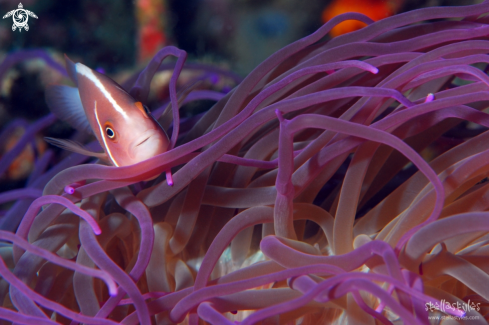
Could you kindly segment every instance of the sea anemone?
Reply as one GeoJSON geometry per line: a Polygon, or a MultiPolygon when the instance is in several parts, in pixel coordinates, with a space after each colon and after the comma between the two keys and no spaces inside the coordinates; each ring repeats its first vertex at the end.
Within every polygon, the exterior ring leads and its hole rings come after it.
{"type": "MultiPolygon", "coordinates": [[[[188,87],[177,93],[177,79],[182,69],[193,69],[224,78],[227,73],[201,65],[184,65],[185,53],[173,47],[163,48],[139,75],[123,84],[133,96],[145,103],[152,79],[166,56],[178,56],[170,85],[171,105],[152,111],[166,129],[171,128],[171,150],[135,165],[120,168],[85,162],[87,158],[75,153],[54,164],[51,149],[38,156],[25,188],[0,193],[0,203],[15,201],[0,219],[0,276],[0,318],[20,324],[150,324],[197,323],[224,324],[372,324],[383,323],[427,324],[449,319],[486,322],[489,303],[489,181],[489,132],[484,132],[488,126],[489,79],[485,71],[489,62],[489,2],[472,6],[428,8],[400,14],[374,23],[362,14],[345,14],[332,19],[314,33],[283,48],[264,61],[228,94],[188,87]],[[218,100],[205,114],[179,121],[179,103],[204,99],[218,100]],[[369,26],[332,39],[326,39],[331,28],[344,20],[359,20],[369,26]]],[[[15,127],[26,127],[22,138],[0,161],[1,173],[40,132],[56,120],[51,114],[28,126],[15,120],[0,135],[2,141],[15,127]]],[[[0,78],[13,61],[42,56],[52,69],[65,73],[44,51],[14,53],[0,65],[0,78]]]]}

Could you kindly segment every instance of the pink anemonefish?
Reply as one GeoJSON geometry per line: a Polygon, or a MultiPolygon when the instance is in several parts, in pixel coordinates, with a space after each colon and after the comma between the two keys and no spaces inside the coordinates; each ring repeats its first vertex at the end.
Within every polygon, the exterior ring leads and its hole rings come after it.
{"type": "Polygon", "coordinates": [[[74,128],[94,134],[104,150],[104,153],[97,153],[89,151],[79,144],[69,140],[46,138],[48,142],[59,147],[88,156],[93,156],[118,167],[131,165],[140,162],[167,151],[169,143],[166,133],[153,117],[147,107],[137,101],[110,78],[79,63],[74,63],[65,55],[67,72],[78,88],[61,85],[54,85],[49,87],[46,92],[46,101],[53,114],[72,125],[74,128]]]}

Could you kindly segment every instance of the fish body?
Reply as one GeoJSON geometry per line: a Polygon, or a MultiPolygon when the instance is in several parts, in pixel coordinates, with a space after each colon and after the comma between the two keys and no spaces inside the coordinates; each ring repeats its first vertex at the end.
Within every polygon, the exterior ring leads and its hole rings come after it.
{"type": "Polygon", "coordinates": [[[118,167],[131,165],[150,158],[168,150],[169,141],[165,132],[149,111],[142,103],[137,101],[110,78],[79,63],[74,63],[66,56],[67,72],[78,87],[55,85],[48,88],[46,92],[46,101],[52,112],[61,119],[66,121],[77,129],[93,133],[104,150],[104,153],[94,153],[71,141],[67,140],[47,138],[49,142],[65,149],[87,155],[94,156],[109,162],[118,167]]]}

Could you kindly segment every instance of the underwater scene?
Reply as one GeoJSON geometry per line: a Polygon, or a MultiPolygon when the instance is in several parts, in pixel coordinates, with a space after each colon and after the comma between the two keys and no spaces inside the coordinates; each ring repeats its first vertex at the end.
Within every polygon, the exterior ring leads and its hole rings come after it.
{"type": "Polygon", "coordinates": [[[489,0],[54,0],[0,0],[0,269],[0,324],[52,325],[61,324],[317,325],[328,324],[489,324],[489,0]]]}

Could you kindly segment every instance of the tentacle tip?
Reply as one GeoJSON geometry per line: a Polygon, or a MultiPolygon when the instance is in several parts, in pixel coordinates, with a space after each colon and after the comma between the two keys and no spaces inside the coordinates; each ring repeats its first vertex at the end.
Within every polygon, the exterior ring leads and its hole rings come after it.
{"type": "Polygon", "coordinates": [[[370,70],[371,73],[376,74],[379,72],[379,69],[375,67],[371,67],[373,68],[370,70]]]}
{"type": "Polygon", "coordinates": [[[283,122],[284,120],[282,113],[279,109],[275,109],[275,113],[277,117],[280,122],[283,122]]]}
{"type": "Polygon", "coordinates": [[[171,170],[167,170],[169,171],[166,171],[166,175],[167,183],[169,186],[173,186],[174,182],[173,181],[171,170]]]}
{"type": "Polygon", "coordinates": [[[113,286],[109,286],[109,295],[112,296],[117,296],[118,292],[118,288],[114,285],[113,286]]]}
{"type": "Polygon", "coordinates": [[[75,193],[75,189],[73,187],[69,186],[65,186],[64,188],[64,192],[71,195],[75,193]]]}
{"type": "Polygon", "coordinates": [[[434,95],[433,93],[429,93],[426,97],[425,101],[423,102],[425,103],[432,102],[434,99],[434,95]]]}
{"type": "Polygon", "coordinates": [[[101,229],[97,227],[97,228],[94,229],[94,233],[97,235],[100,235],[102,233],[101,229]]]}
{"type": "MultiPolygon", "coordinates": [[[[456,317],[460,317],[462,318],[466,316],[466,312],[462,309],[461,310],[459,306],[459,308],[447,309],[446,313],[451,314],[451,315],[456,317]]],[[[468,307],[470,307],[469,305],[468,307]]],[[[465,306],[464,308],[466,308],[465,306]]]]}

